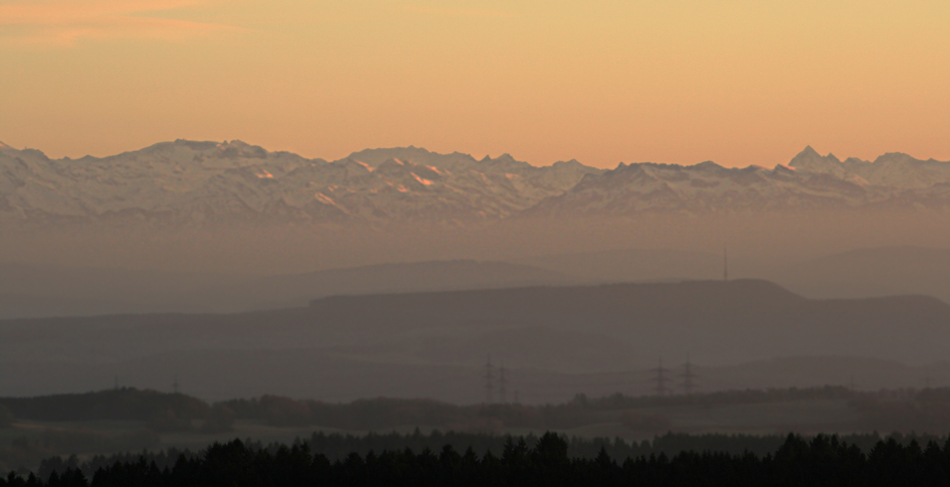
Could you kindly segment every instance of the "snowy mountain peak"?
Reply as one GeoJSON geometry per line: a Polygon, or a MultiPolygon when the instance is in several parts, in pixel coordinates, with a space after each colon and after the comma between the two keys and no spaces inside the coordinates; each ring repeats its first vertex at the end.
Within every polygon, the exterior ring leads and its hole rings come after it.
{"type": "Polygon", "coordinates": [[[498,220],[520,212],[547,197],[564,193],[587,174],[603,172],[580,164],[535,167],[507,155],[481,163],[466,153],[439,154],[415,147],[364,150],[336,162],[304,158],[288,152],[274,152],[237,140],[218,142],[179,139],[108,157],[51,160],[37,150],[0,150],[0,222],[73,221],[77,223],[143,223],[180,226],[202,226],[239,223],[274,224],[287,222],[390,225],[413,221],[439,225],[459,225],[469,221],[498,220]]]}
{"type": "Polygon", "coordinates": [[[771,170],[758,166],[739,168],[724,168],[710,161],[690,166],[648,163],[621,164],[615,169],[599,174],[587,174],[577,185],[561,195],[548,198],[525,212],[524,216],[565,218],[574,217],[630,216],[647,213],[679,213],[686,214],[788,211],[838,211],[859,209],[950,212],[950,162],[919,161],[902,154],[886,154],[873,164],[850,158],[844,164],[833,154],[822,156],[810,146],[794,157],[788,166],[778,164],[771,170]]]}
{"type": "Polygon", "coordinates": [[[452,157],[431,152],[422,147],[408,146],[410,147],[386,148],[368,149],[350,154],[348,158],[361,161],[373,167],[377,167],[389,160],[394,159],[416,163],[427,163],[439,158],[452,157]]]}
{"type": "Polygon", "coordinates": [[[847,171],[843,166],[839,159],[830,153],[826,156],[822,156],[810,146],[808,146],[792,159],[788,165],[797,170],[816,173],[831,174],[840,177],[846,176],[847,171]]]}
{"type": "MultiPolygon", "coordinates": [[[[891,153],[886,153],[876,158],[872,164],[876,165],[897,164],[902,164],[906,165],[910,164],[923,162],[907,154],[899,152],[889,152],[891,153]]],[[[929,160],[933,162],[933,159],[929,160]]]]}
{"type": "Polygon", "coordinates": [[[921,161],[901,153],[886,153],[872,163],[852,158],[842,162],[831,153],[824,157],[808,146],[786,166],[727,168],[708,160],[692,166],[649,163],[620,164],[613,170],[591,168],[573,159],[538,168],[506,154],[480,159],[461,153],[440,154],[417,147],[366,149],[334,162],[306,158],[287,152],[274,152],[237,140],[218,142],[179,139],[104,158],[50,159],[38,150],[0,146],[0,223],[23,222],[35,223],[72,221],[84,224],[149,224],[195,226],[241,223],[266,224],[350,224],[384,226],[414,222],[454,226],[521,216],[625,216],[645,212],[746,212],[856,208],[893,208],[950,211],[950,162],[921,161]]]}
{"type": "Polygon", "coordinates": [[[694,167],[701,170],[710,171],[716,171],[726,169],[712,161],[705,161],[698,164],[694,167]]]}

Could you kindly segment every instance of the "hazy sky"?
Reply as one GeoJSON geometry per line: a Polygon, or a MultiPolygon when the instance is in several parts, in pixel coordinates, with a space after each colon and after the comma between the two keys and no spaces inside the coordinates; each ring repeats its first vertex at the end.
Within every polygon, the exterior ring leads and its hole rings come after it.
{"type": "Polygon", "coordinates": [[[709,158],[727,166],[784,163],[808,143],[823,153],[871,158],[888,151],[904,151],[920,158],[950,159],[950,1],[718,0],[599,1],[199,0],[0,0],[0,140],[15,147],[37,147],[52,156],[107,155],[177,138],[217,140],[239,139],[268,148],[333,159],[363,148],[414,145],[434,150],[497,155],[506,152],[536,165],[573,158],[599,167],[641,161],[696,163],[709,158]]]}

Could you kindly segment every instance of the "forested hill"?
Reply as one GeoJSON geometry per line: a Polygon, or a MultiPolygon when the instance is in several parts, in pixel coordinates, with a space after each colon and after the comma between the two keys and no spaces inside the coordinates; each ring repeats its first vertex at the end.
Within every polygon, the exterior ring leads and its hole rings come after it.
{"type": "MultiPolygon", "coordinates": [[[[798,389],[752,390],[699,394],[692,396],[654,396],[632,397],[619,394],[601,398],[589,398],[580,394],[567,403],[534,406],[512,403],[502,404],[458,405],[425,399],[403,399],[383,398],[363,399],[345,403],[334,403],[269,395],[253,398],[239,398],[212,403],[181,393],[171,393],[124,387],[93,392],[27,397],[0,397],[0,406],[10,411],[14,418],[24,420],[63,422],[115,420],[120,421],[148,421],[156,418],[171,417],[186,420],[205,420],[226,409],[231,418],[237,420],[260,420],[276,426],[314,425],[354,430],[377,430],[398,425],[422,425],[443,427],[454,422],[460,425],[475,418],[507,420],[508,424],[545,429],[557,427],[557,423],[574,424],[584,421],[583,413],[622,410],[639,407],[671,407],[700,404],[717,405],[744,404],[758,404],[799,400],[873,398],[876,393],[856,393],[841,387],[798,389]]],[[[929,403],[936,401],[950,402],[950,389],[921,391],[919,395],[922,401],[929,403]]]]}
{"type": "Polygon", "coordinates": [[[25,398],[0,398],[0,410],[10,411],[15,421],[74,422],[112,420],[138,421],[158,432],[177,431],[181,432],[228,433],[236,421],[255,421],[274,427],[307,428],[330,428],[354,432],[388,431],[398,427],[415,426],[459,431],[564,430],[588,425],[609,423],[637,436],[660,434],[678,429],[664,413],[684,409],[710,410],[716,408],[779,405],[801,405],[811,401],[840,403],[844,415],[831,416],[822,424],[833,431],[912,431],[942,434],[950,431],[950,388],[891,391],[859,392],[842,387],[826,387],[802,389],[742,390],[686,395],[633,397],[618,394],[591,399],[580,394],[569,402],[534,406],[515,403],[467,405],[456,405],[432,400],[379,398],[337,403],[287,398],[273,395],[208,403],[186,395],[125,388],[96,392],[25,398]]]}
{"type": "Polygon", "coordinates": [[[173,394],[124,387],[108,390],[76,394],[66,394],[21,398],[0,398],[0,407],[6,407],[16,418],[23,419],[49,421],[150,420],[171,412],[180,418],[206,418],[210,410],[210,406],[199,399],[182,394],[173,394]]]}

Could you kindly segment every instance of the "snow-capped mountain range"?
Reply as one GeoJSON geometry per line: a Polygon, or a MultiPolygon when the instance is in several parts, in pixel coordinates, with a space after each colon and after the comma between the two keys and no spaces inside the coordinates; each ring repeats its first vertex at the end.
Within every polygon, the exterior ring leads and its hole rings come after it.
{"type": "Polygon", "coordinates": [[[0,143],[0,222],[38,224],[61,222],[143,223],[200,226],[237,223],[326,223],[382,225],[415,222],[454,225],[519,217],[630,216],[643,212],[747,212],[772,210],[885,208],[950,211],[950,162],[922,161],[900,153],[887,153],[873,162],[820,155],[808,146],[787,165],[730,169],[708,162],[690,166],[638,163],[605,170],[585,166],[574,160],[539,168],[505,155],[478,160],[464,153],[436,154],[417,147],[365,150],[336,161],[309,159],[287,152],[272,152],[238,141],[220,143],[179,140],[104,158],[50,159],[37,149],[18,150],[0,143]]]}
{"type": "Polygon", "coordinates": [[[903,153],[888,153],[871,162],[852,158],[841,161],[832,154],[821,156],[809,146],[785,165],[780,164],[771,169],[755,166],[743,168],[725,168],[709,161],[690,166],[643,163],[624,165],[598,175],[590,175],[562,195],[545,199],[523,214],[534,216],[630,215],[647,212],[677,212],[695,214],[710,212],[748,212],[814,210],[901,210],[945,212],[950,209],[950,162],[917,160],[903,153]]]}

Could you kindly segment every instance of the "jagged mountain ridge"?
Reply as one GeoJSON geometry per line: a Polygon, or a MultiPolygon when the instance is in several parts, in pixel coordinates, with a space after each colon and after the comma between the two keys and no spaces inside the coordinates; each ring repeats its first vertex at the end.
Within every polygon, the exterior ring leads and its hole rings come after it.
{"type": "Polygon", "coordinates": [[[809,146],[786,165],[779,164],[772,170],[755,165],[744,168],[726,168],[709,161],[692,166],[646,163],[622,165],[611,171],[586,177],[563,195],[546,199],[525,212],[524,216],[568,217],[591,216],[630,216],[638,213],[667,212],[698,214],[713,212],[742,212],[863,209],[882,210],[947,211],[950,207],[950,162],[917,160],[903,153],[887,153],[872,162],[851,158],[842,162],[832,154],[821,156],[809,146]]]}
{"type": "Polygon", "coordinates": [[[19,150],[0,146],[0,218],[23,221],[72,219],[81,221],[138,220],[204,225],[234,221],[347,222],[397,222],[418,220],[451,223],[504,218],[525,209],[550,196],[562,194],[585,175],[603,172],[572,161],[539,168],[506,156],[478,160],[463,154],[440,155],[415,147],[365,151],[337,161],[304,158],[288,152],[272,152],[238,141],[222,143],[176,140],[109,157],[52,160],[36,149],[19,150]]]}
{"type": "Polygon", "coordinates": [[[440,154],[414,147],[365,150],[336,161],[309,159],[287,152],[273,152],[239,141],[219,143],[179,140],[103,158],[51,159],[35,149],[16,150],[0,143],[0,222],[40,223],[69,221],[84,222],[144,222],[199,226],[235,223],[326,223],[382,225],[415,222],[451,225],[507,219],[512,217],[627,216],[647,212],[679,212],[683,213],[853,209],[947,210],[950,206],[950,162],[922,161],[900,153],[888,153],[871,162],[852,158],[841,161],[833,155],[822,156],[808,146],[788,164],[769,169],[755,166],[739,169],[722,167],[710,161],[691,166],[645,163],[621,164],[613,171],[587,167],[574,160],[538,168],[507,155],[479,160],[463,153],[440,154]]]}

